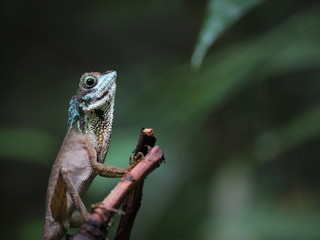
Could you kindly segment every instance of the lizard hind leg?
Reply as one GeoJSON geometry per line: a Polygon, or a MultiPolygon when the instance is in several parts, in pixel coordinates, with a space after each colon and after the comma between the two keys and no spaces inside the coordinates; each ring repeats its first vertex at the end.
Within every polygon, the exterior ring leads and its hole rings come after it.
{"type": "MultiPolygon", "coordinates": [[[[60,172],[63,180],[66,186],[67,190],[67,191],[70,195],[73,202],[78,211],[81,215],[83,219],[87,219],[89,215],[85,206],[80,197],[78,192],[74,186],[68,175],[68,171],[66,168],[62,168],[60,172]]],[[[74,213],[72,214],[77,214],[75,213],[74,213]]],[[[76,215],[75,216],[76,218],[76,215]]]]}
{"type": "MultiPolygon", "coordinates": [[[[52,218],[61,223],[65,221],[66,220],[67,212],[67,191],[66,186],[64,183],[62,176],[58,175],[57,182],[55,186],[53,196],[52,194],[52,199],[50,203],[50,209],[52,214],[52,218]]],[[[50,221],[48,222],[51,222],[51,218],[50,221]]]]}

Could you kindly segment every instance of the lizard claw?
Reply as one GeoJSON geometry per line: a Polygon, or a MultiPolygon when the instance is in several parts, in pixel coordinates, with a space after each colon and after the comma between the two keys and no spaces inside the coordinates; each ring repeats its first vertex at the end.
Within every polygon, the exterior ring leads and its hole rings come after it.
{"type": "Polygon", "coordinates": [[[132,155],[130,157],[130,164],[136,163],[139,162],[143,157],[144,159],[144,154],[141,152],[136,153],[138,154],[132,155]]]}

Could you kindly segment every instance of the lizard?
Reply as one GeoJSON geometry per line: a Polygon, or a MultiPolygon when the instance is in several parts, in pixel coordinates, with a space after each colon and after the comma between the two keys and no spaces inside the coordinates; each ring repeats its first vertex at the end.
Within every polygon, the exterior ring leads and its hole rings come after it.
{"type": "Polygon", "coordinates": [[[79,227],[87,217],[88,213],[81,199],[95,177],[98,175],[105,177],[121,177],[133,167],[134,163],[125,168],[119,168],[104,163],[106,155],[108,151],[111,137],[116,87],[116,81],[117,73],[114,71],[108,71],[103,73],[95,72],[89,72],[85,73],[81,76],[78,90],[76,95],[71,98],[68,113],[68,129],[59,152],[52,168],[47,189],[45,215],[45,220],[41,240],[60,240],[66,235],[69,227],[79,227]]]}

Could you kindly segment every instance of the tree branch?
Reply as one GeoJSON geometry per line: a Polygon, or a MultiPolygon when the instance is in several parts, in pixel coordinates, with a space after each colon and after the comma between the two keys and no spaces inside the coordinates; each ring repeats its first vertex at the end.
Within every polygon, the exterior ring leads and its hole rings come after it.
{"type": "MultiPolygon", "coordinates": [[[[116,234],[115,240],[129,240],[135,219],[136,216],[140,208],[143,193],[142,193],[144,182],[144,180],[140,180],[142,181],[138,182],[133,190],[126,199],[121,210],[125,213],[121,217],[116,234]]],[[[133,155],[136,156],[141,153],[146,155],[149,147],[154,147],[156,140],[153,129],[147,128],[143,128],[140,133],[139,141],[134,151],[133,150],[133,155]]]]}
{"type": "MultiPolygon", "coordinates": [[[[119,182],[115,187],[110,193],[101,203],[94,206],[90,215],[86,222],[81,226],[77,234],[72,237],[73,240],[104,240],[108,231],[108,227],[113,216],[116,213],[123,202],[134,188],[141,183],[146,176],[158,167],[164,159],[162,151],[159,146],[156,146],[151,149],[147,147],[140,145],[143,150],[147,149],[147,153],[145,157],[137,163],[137,164],[129,173],[125,174],[119,182]]],[[[148,137],[148,133],[146,136],[141,139],[141,135],[136,149],[135,154],[137,154],[136,150],[137,150],[139,143],[145,143],[143,139],[150,139],[147,141],[153,139],[148,137]]],[[[129,232],[129,237],[131,231],[132,225],[129,232]]],[[[133,225],[133,222],[129,222],[129,223],[133,225]]],[[[152,134],[153,135],[153,130],[151,129],[152,134]]],[[[154,135],[153,137],[155,142],[154,135]]],[[[145,129],[141,130],[144,131],[145,129]]]]}

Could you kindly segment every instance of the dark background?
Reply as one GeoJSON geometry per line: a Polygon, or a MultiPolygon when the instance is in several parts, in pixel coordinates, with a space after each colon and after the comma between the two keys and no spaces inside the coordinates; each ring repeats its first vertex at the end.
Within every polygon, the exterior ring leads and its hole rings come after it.
{"type": "MultiPolygon", "coordinates": [[[[168,239],[271,240],[320,239],[319,185],[320,103],[320,8],[318,1],[302,0],[262,1],[227,28],[210,49],[199,70],[192,68],[190,62],[208,9],[207,1],[187,0],[165,1],[42,1],[6,1],[1,1],[1,47],[2,69],[1,74],[0,181],[1,239],[39,239],[43,222],[46,188],[50,170],[67,128],[66,123],[69,99],[76,91],[81,73],[89,71],[117,70],[118,76],[113,136],[107,163],[125,167],[131,152],[135,146],[141,127],[153,127],[166,157],[166,164],[148,177],[145,186],[142,207],[137,218],[132,239],[168,239]]],[[[86,206],[101,200],[110,190],[117,180],[106,180],[98,177],[86,196],[86,206]]]]}

